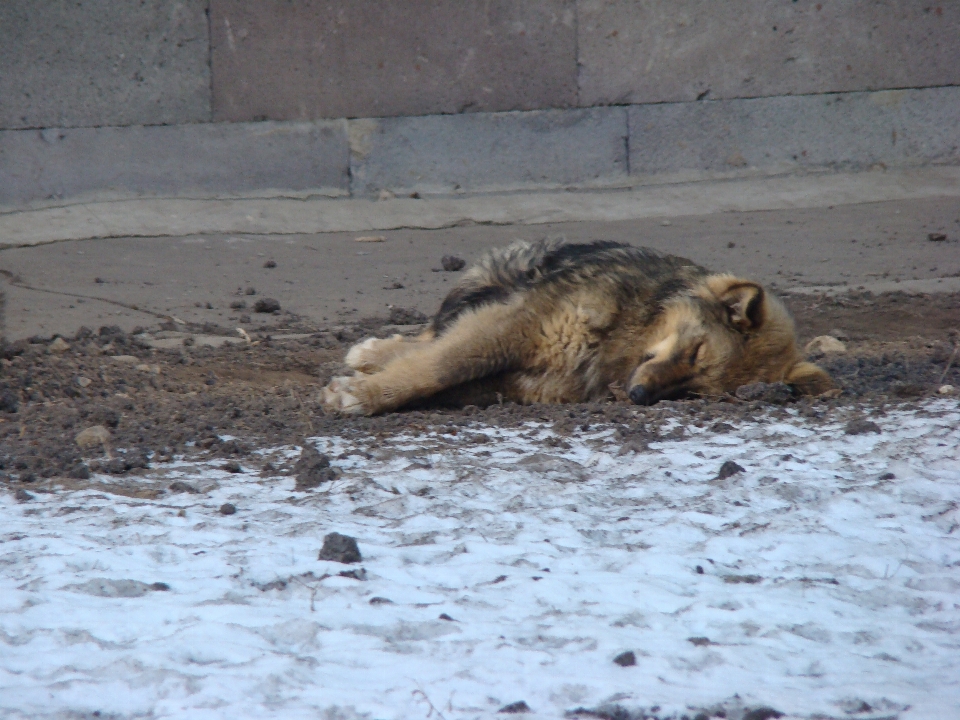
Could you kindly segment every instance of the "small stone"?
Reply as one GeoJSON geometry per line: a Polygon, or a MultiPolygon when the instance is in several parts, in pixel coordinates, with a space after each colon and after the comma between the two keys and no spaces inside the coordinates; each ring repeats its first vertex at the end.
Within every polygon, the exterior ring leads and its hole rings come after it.
{"type": "Polygon", "coordinates": [[[456,256],[446,255],[441,258],[441,265],[444,271],[450,272],[454,272],[462,270],[466,264],[464,260],[456,256]]]}
{"type": "Polygon", "coordinates": [[[360,236],[354,239],[356,242],[371,243],[376,243],[385,242],[386,238],[385,236],[381,236],[360,236]]]}
{"type": "Polygon", "coordinates": [[[687,641],[698,647],[707,646],[713,644],[711,640],[707,637],[697,636],[699,637],[691,637],[687,638],[687,641]]]}
{"type": "Polygon", "coordinates": [[[365,581],[367,578],[367,574],[364,568],[354,569],[355,570],[343,571],[337,574],[340,576],[361,581],[365,581]]]}
{"type": "Polygon", "coordinates": [[[748,711],[742,716],[742,720],[767,720],[781,718],[785,714],[769,707],[759,707],[761,708],[752,709],[748,711]]]}
{"type": "Polygon", "coordinates": [[[256,295],[257,291],[254,287],[250,286],[251,287],[248,287],[244,290],[244,294],[250,296],[256,295]]]}
{"type": "Polygon", "coordinates": [[[384,597],[375,596],[369,600],[369,605],[377,605],[394,604],[392,600],[384,597]]]}
{"type": "Polygon", "coordinates": [[[155,582],[150,585],[150,589],[154,591],[165,592],[169,591],[170,587],[167,583],[161,582],[155,582]]]}
{"type": "Polygon", "coordinates": [[[957,389],[952,385],[946,384],[939,387],[937,393],[943,395],[951,395],[955,393],[957,389]]]}
{"type": "Polygon", "coordinates": [[[75,436],[75,442],[79,447],[84,448],[98,445],[106,447],[111,438],[111,434],[107,428],[101,425],[94,425],[83,430],[75,436]]]}
{"type": "Polygon", "coordinates": [[[86,463],[78,462],[70,469],[69,474],[70,477],[75,479],[86,480],[90,478],[91,476],[90,470],[86,463]]]}
{"type": "Polygon", "coordinates": [[[183,481],[175,481],[168,488],[170,492],[177,493],[183,493],[200,494],[200,490],[196,487],[183,481]]]}
{"type": "Polygon", "coordinates": [[[446,621],[455,622],[454,618],[448,614],[446,613],[441,613],[438,619],[446,621]]]}
{"type": "Polygon", "coordinates": [[[241,323],[248,324],[252,322],[251,316],[248,314],[242,314],[239,318],[239,322],[241,323]]]}
{"type": "Polygon", "coordinates": [[[273,260],[268,260],[264,263],[263,267],[267,269],[272,269],[277,267],[277,263],[273,260]]]}
{"type": "Polygon", "coordinates": [[[19,502],[27,502],[34,499],[34,495],[19,487],[14,494],[14,498],[19,502]]]}
{"type": "Polygon", "coordinates": [[[0,411],[8,413],[17,413],[19,408],[19,403],[20,401],[18,395],[9,389],[0,390],[0,411]]]}
{"type": "Polygon", "coordinates": [[[75,378],[75,382],[79,387],[84,388],[88,387],[93,381],[83,376],[78,376],[75,378]]]}
{"type": "Polygon", "coordinates": [[[898,383],[893,386],[893,392],[897,397],[906,398],[913,398],[923,396],[927,389],[922,385],[914,383],[898,383]]]}
{"type": "Polygon", "coordinates": [[[783,405],[793,398],[794,394],[793,389],[788,385],[782,382],[772,383],[757,382],[741,386],[735,391],[735,396],[739,399],[746,401],[757,401],[772,404],[783,405]]]}
{"type": "Polygon", "coordinates": [[[222,469],[228,472],[233,473],[241,473],[244,471],[238,461],[231,460],[223,464],[222,469]]]}
{"type": "Polygon", "coordinates": [[[861,419],[855,419],[847,423],[844,432],[849,435],[859,435],[869,433],[875,433],[880,434],[882,431],[878,424],[872,421],[861,419]]]}
{"type": "Polygon", "coordinates": [[[736,474],[745,472],[745,469],[736,462],[728,460],[722,464],[718,472],[716,479],[723,480],[736,474]]]}
{"type": "Polygon", "coordinates": [[[632,651],[626,651],[617,655],[613,660],[614,663],[622,667],[636,666],[636,654],[632,651]]]}
{"type": "Polygon", "coordinates": [[[947,235],[944,233],[939,233],[933,232],[935,233],[929,233],[927,237],[929,241],[936,242],[943,242],[947,240],[947,235]]]}
{"type": "Polygon", "coordinates": [[[242,300],[235,300],[230,303],[230,308],[236,310],[242,310],[247,308],[246,302],[242,300]]]}
{"type": "Polygon", "coordinates": [[[272,298],[262,298],[255,303],[254,307],[254,311],[258,313],[271,313],[281,310],[281,305],[277,300],[272,298]]]}
{"type": "Polygon", "coordinates": [[[236,507],[231,503],[223,503],[219,509],[220,514],[227,516],[232,515],[236,513],[236,507]]]}
{"type": "Polygon", "coordinates": [[[531,712],[531,709],[525,701],[519,701],[508,704],[497,711],[498,713],[509,714],[518,714],[531,712]]]}
{"type": "Polygon", "coordinates": [[[818,353],[827,354],[836,354],[845,353],[847,349],[845,344],[835,337],[827,335],[823,335],[814,338],[805,345],[805,352],[808,354],[814,354],[818,353]]]}
{"type": "Polygon", "coordinates": [[[48,346],[48,352],[59,354],[65,352],[70,349],[69,344],[61,337],[57,337],[48,346]]]}
{"type": "Polygon", "coordinates": [[[293,471],[296,478],[295,491],[304,491],[313,489],[328,481],[335,479],[338,475],[337,471],[330,466],[330,461],[327,455],[319,453],[313,445],[304,445],[300,457],[294,467],[293,471]]]}
{"type": "Polygon", "coordinates": [[[334,532],[325,536],[323,545],[318,555],[318,560],[338,562],[344,564],[348,564],[360,562],[362,558],[355,538],[334,532]]]}

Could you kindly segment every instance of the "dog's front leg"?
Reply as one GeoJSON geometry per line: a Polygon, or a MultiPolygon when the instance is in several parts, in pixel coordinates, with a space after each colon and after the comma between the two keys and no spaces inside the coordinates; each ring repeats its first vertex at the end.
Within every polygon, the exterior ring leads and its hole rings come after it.
{"type": "Polygon", "coordinates": [[[328,408],[347,413],[372,415],[397,409],[413,401],[427,398],[447,388],[517,367],[521,363],[522,323],[518,306],[495,304],[464,314],[444,334],[432,341],[418,343],[406,353],[390,361],[381,372],[334,378],[324,390],[324,403],[328,408]]]}

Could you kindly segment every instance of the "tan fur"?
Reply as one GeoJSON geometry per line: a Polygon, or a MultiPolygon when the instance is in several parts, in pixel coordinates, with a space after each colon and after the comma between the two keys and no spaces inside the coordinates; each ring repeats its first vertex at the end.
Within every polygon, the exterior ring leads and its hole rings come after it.
{"type": "Polygon", "coordinates": [[[751,382],[788,382],[804,393],[818,394],[834,386],[825,371],[803,360],[797,348],[793,323],[783,305],[753,282],[728,275],[711,275],[683,259],[651,257],[616,248],[580,267],[571,259],[561,280],[516,281],[494,301],[471,302],[469,293],[496,281],[495,272],[507,276],[518,267],[517,257],[534,256],[533,265],[519,266],[527,278],[540,269],[555,247],[548,247],[538,255],[516,245],[490,257],[471,271],[445,303],[445,308],[461,295],[468,299],[455,306],[451,321],[443,326],[440,312],[433,328],[412,341],[399,337],[364,341],[350,350],[346,363],[359,372],[352,376],[335,378],[323,391],[326,407],[346,413],[373,414],[391,411],[432,398],[455,404],[491,402],[498,398],[524,403],[589,401],[608,397],[610,384],[621,383],[634,401],[646,404],[662,399],[689,395],[718,396],[751,382]],[[653,305],[653,291],[669,280],[683,285],[653,305]],[[650,299],[642,294],[650,282],[650,299]]]}

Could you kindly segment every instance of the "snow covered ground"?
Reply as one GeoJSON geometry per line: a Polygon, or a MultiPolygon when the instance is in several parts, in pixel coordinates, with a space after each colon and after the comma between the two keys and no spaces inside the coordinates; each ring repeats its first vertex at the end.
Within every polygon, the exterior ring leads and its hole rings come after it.
{"type": "Polygon", "coordinates": [[[621,444],[599,426],[566,440],[537,424],[510,431],[478,426],[454,435],[314,440],[344,473],[321,491],[294,493],[292,477],[226,472],[216,463],[159,465],[142,483],[188,482],[202,490],[143,501],[91,489],[45,494],[18,504],[11,493],[0,494],[0,716],[7,718],[489,718],[511,703],[525,702],[531,717],[560,718],[586,708],[596,717],[691,716],[723,710],[730,719],[766,705],[792,717],[948,719],[960,717],[960,416],[956,400],[941,400],[872,417],[883,433],[845,434],[846,417],[814,422],[794,414],[711,430],[688,427],[685,437],[651,444],[649,451],[618,453],[621,444]],[[356,537],[364,560],[355,566],[317,560],[323,536],[334,531],[356,537]],[[719,466],[730,459],[746,470],[717,480],[719,466]],[[636,663],[622,667],[612,660],[632,650],[636,663]],[[217,511],[227,501],[238,508],[232,516],[217,511]]]}

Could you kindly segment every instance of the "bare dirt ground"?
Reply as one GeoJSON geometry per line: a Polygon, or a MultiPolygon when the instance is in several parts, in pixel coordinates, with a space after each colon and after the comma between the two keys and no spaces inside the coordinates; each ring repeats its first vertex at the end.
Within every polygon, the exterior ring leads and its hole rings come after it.
{"type": "MultiPolygon", "coordinates": [[[[167,326],[167,331],[128,333],[118,327],[82,328],[71,338],[35,337],[5,345],[0,364],[0,478],[10,491],[38,491],[82,485],[92,472],[106,472],[117,479],[111,490],[120,495],[156,494],[136,481],[145,469],[179,456],[222,457],[225,463],[254,463],[249,451],[256,447],[296,444],[304,437],[320,435],[375,438],[387,434],[432,429],[455,435],[476,423],[510,427],[529,420],[553,422],[554,429],[566,435],[599,424],[614,424],[626,448],[657,437],[663,424],[680,416],[699,427],[750,416],[765,402],[731,397],[722,402],[695,400],[639,408],[622,401],[564,406],[519,406],[511,404],[482,408],[418,410],[372,418],[346,418],[324,413],[317,393],[333,374],[343,371],[342,358],[350,345],[366,336],[419,329],[409,321],[425,319],[416,312],[395,308],[391,318],[373,318],[343,325],[319,327],[291,314],[270,318],[270,325],[248,325],[250,341],[237,342],[237,332],[214,325],[167,326]],[[82,446],[75,439],[82,430],[98,425],[109,429],[110,441],[82,446]]],[[[840,337],[847,344],[847,353],[811,356],[831,372],[844,391],[838,398],[790,400],[813,420],[834,408],[855,405],[911,404],[934,394],[944,385],[960,386],[957,330],[960,326],[960,296],[854,293],[837,296],[793,296],[786,300],[796,319],[802,343],[824,333],[840,337]]]]}

